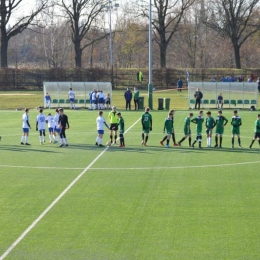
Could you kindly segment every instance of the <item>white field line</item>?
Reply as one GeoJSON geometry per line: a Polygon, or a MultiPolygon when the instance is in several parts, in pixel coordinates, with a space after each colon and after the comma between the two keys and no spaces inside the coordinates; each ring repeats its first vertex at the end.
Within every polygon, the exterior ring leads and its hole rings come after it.
{"type": "MultiPolygon", "coordinates": [[[[94,170],[121,170],[119,171],[126,170],[155,170],[166,169],[164,170],[171,169],[181,169],[198,168],[217,167],[234,166],[241,165],[256,164],[260,163],[260,161],[252,161],[254,162],[249,162],[233,163],[225,164],[205,165],[183,166],[174,166],[166,167],[162,166],[154,167],[120,167],[112,168],[114,167],[108,168],[109,167],[97,168],[93,167],[88,169],[89,171],[94,170]]],[[[18,168],[37,169],[45,169],[50,170],[48,169],[55,170],[82,170],[85,168],[71,168],[65,167],[67,168],[57,167],[40,167],[22,166],[2,165],[0,165],[0,167],[13,168],[18,168]]]]}
{"type": "MultiPolygon", "coordinates": [[[[0,256],[0,260],[2,260],[9,255],[9,254],[23,239],[37,224],[59,201],[77,182],[92,166],[109,148],[110,147],[106,147],[87,167],[80,173],[54,201],[43,211],[40,215],[18,238],[3,254],[4,255],[0,256]]],[[[126,133],[139,122],[140,118],[132,125],[124,132],[126,133]]]]}

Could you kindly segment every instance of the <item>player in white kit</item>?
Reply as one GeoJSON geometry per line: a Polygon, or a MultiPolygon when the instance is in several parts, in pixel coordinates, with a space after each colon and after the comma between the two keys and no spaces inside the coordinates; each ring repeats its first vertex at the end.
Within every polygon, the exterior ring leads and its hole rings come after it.
{"type": "Polygon", "coordinates": [[[96,142],[95,144],[101,147],[103,146],[102,144],[102,140],[104,133],[104,124],[109,130],[109,128],[103,117],[103,111],[99,111],[98,114],[99,115],[96,120],[97,128],[98,136],[97,134],[96,142]]]}
{"type": "Polygon", "coordinates": [[[49,113],[46,118],[46,123],[48,123],[49,137],[50,143],[54,142],[52,140],[52,139],[55,140],[54,130],[55,124],[54,117],[50,114],[52,113],[49,113]]]}
{"type": "Polygon", "coordinates": [[[71,87],[70,90],[68,93],[68,98],[70,102],[70,109],[75,109],[75,102],[74,104],[75,100],[75,95],[74,90],[73,92],[71,87]]]}
{"type": "Polygon", "coordinates": [[[27,108],[26,107],[25,112],[22,117],[22,122],[23,122],[22,124],[23,134],[21,138],[21,145],[31,145],[28,143],[29,129],[31,129],[31,127],[29,123],[29,115],[28,117],[29,109],[27,108]]]}
{"type": "Polygon", "coordinates": [[[46,121],[46,117],[43,113],[43,109],[40,109],[39,112],[39,114],[36,119],[36,131],[39,131],[39,134],[40,144],[44,144],[42,143],[45,142],[45,137],[46,121]]]}

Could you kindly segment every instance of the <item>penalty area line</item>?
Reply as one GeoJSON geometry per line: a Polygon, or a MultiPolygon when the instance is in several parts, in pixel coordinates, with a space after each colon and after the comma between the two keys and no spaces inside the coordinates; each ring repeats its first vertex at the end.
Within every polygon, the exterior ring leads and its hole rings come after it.
{"type": "MultiPolygon", "coordinates": [[[[109,148],[110,147],[106,147],[87,167],[78,175],[52,203],[42,212],[39,216],[18,238],[0,257],[0,260],[2,260],[9,255],[9,254],[25,237],[37,224],[59,201],[77,182],[92,166],[109,148]]],[[[125,132],[126,133],[140,121],[140,117],[135,123],[128,128],[125,132]]]]}

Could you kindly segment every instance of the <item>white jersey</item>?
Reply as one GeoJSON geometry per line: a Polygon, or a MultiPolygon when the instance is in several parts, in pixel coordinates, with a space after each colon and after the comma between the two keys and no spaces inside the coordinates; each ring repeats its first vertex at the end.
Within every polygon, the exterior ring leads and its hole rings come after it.
{"type": "Polygon", "coordinates": [[[98,116],[96,120],[97,126],[97,130],[104,130],[105,120],[103,117],[99,116],[98,116]]]}
{"type": "Polygon", "coordinates": [[[75,93],[73,91],[69,91],[68,94],[68,95],[70,99],[74,99],[75,97],[75,93]]]}
{"type": "Polygon", "coordinates": [[[93,92],[92,95],[92,100],[96,100],[96,92],[93,92]]]}
{"type": "Polygon", "coordinates": [[[46,126],[46,119],[45,115],[41,114],[39,114],[36,119],[36,122],[38,122],[38,130],[45,130],[46,126]]]}
{"type": "Polygon", "coordinates": [[[54,117],[50,115],[49,114],[46,118],[46,119],[48,122],[48,128],[54,128],[55,124],[54,117]]]}
{"type": "Polygon", "coordinates": [[[59,117],[60,116],[59,113],[56,113],[54,117],[54,123],[56,127],[58,127],[59,117]]]}
{"type": "Polygon", "coordinates": [[[24,113],[22,117],[22,123],[23,121],[22,128],[29,128],[28,123],[27,125],[27,120],[29,123],[29,118],[28,114],[24,113]]]}
{"type": "Polygon", "coordinates": [[[105,99],[105,97],[104,93],[100,92],[99,94],[99,98],[101,98],[105,99]]]}

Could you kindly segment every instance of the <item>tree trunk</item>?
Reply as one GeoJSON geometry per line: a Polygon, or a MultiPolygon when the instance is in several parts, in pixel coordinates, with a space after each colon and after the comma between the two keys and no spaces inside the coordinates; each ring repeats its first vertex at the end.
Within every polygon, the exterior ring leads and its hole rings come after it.
{"type": "Polygon", "coordinates": [[[240,54],[240,47],[235,43],[233,43],[234,52],[235,58],[236,67],[237,69],[241,69],[241,65],[240,54]]]}
{"type": "Polygon", "coordinates": [[[5,21],[7,12],[5,2],[5,0],[1,0],[1,16],[0,20],[1,26],[1,68],[6,68],[8,67],[7,58],[8,40],[6,28],[6,23],[5,21]]]}
{"type": "Polygon", "coordinates": [[[82,66],[82,51],[80,45],[80,40],[76,39],[74,42],[75,57],[75,61],[76,67],[81,68],[82,66]]]}
{"type": "Polygon", "coordinates": [[[165,40],[166,39],[162,39],[160,46],[160,58],[161,68],[166,68],[166,58],[167,48],[167,44],[165,40]]]}

